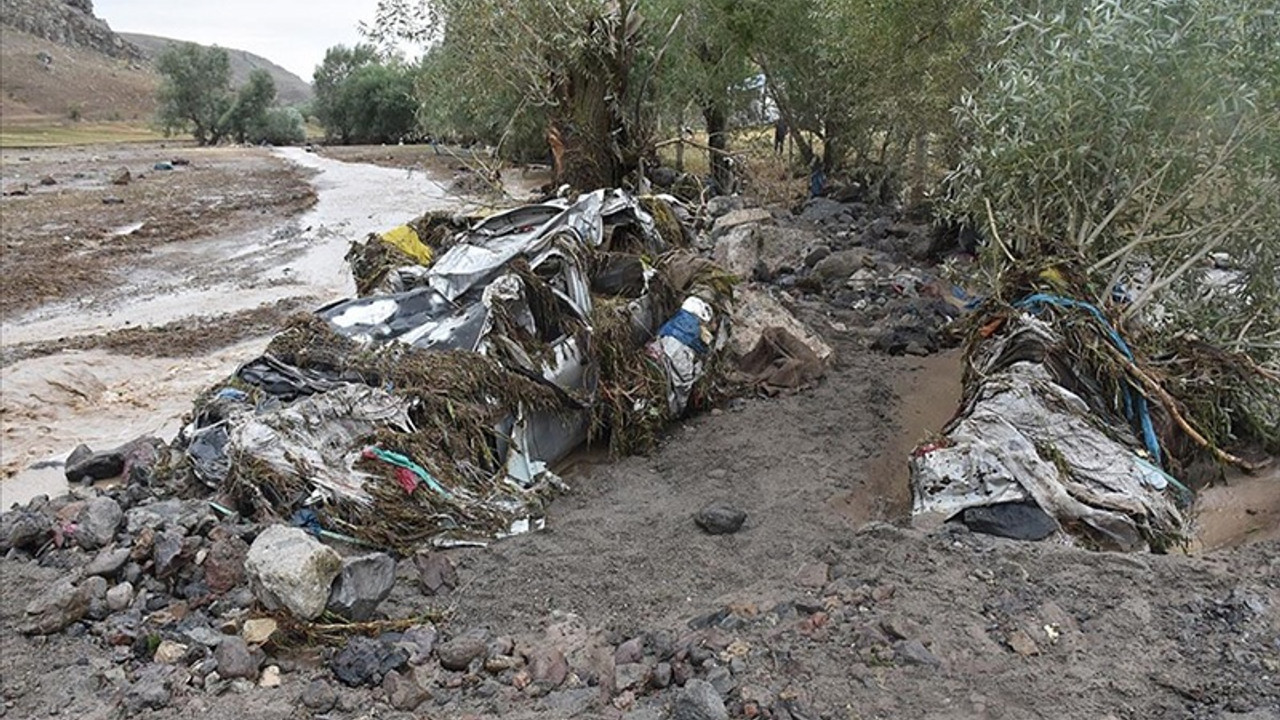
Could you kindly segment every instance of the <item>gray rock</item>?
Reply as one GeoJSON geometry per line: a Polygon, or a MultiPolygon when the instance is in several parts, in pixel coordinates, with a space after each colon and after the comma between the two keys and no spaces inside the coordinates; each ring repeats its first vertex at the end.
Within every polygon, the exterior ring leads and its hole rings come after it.
{"type": "Polygon", "coordinates": [[[327,610],[350,620],[363,622],[372,618],[379,604],[390,594],[396,578],[396,562],[386,553],[374,553],[343,560],[341,569],[333,584],[327,606],[327,610]]]}
{"type": "Polygon", "coordinates": [[[206,625],[197,625],[182,631],[182,633],[187,639],[204,646],[212,648],[218,645],[228,636],[206,625]]]}
{"type": "Polygon", "coordinates": [[[251,652],[244,640],[238,636],[229,636],[223,638],[214,651],[214,657],[217,662],[217,671],[222,678],[242,678],[250,680],[257,680],[260,658],[251,652]]]}
{"type": "Polygon", "coordinates": [[[420,583],[423,593],[431,596],[445,594],[457,586],[458,580],[456,570],[448,557],[441,553],[428,551],[423,551],[415,555],[414,563],[418,570],[420,583]]]}
{"type": "Polygon", "coordinates": [[[341,650],[334,657],[330,665],[336,677],[345,684],[352,687],[363,685],[378,685],[388,672],[399,669],[407,663],[408,653],[402,649],[393,647],[378,640],[362,636],[352,636],[341,650]]]}
{"type": "Polygon", "coordinates": [[[138,680],[131,684],[125,694],[124,703],[129,715],[133,715],[144,709],[158,710],[167,706],[171,699],[171,692],[164,676],[156,672],[149,672],[141,675],[138,680]]]}
{"type": "Polygon", "coordinates": [[[98,576],[91,576],[83,580],[80,584],[82,591],[86,593],[90,600],[105,600],[106,594],[109,588],[109,584],[105,578],[98,576]]]}
{"type": "Polygon", "coordinates": [[[721,697],[709,682],[695,678],[689,680],[677,695],[673,707],[671,716],[672,720],[728,720],[729,715],[721,697]]]}
{"type": "Polygon", "coordinates": [[[92,561],[85,567],[85,574],[94,576],[112,577],[122,569],[129,559],[130,551],[127,547],[117,548],[113,545],[109,545],[98,552],[92,561]]]}
{"type": "Polygon", "coordinates": [[[813,266],[813,276],[824,282],[842,281],[847,279],[873,259],[869,250],[859,248],[835,252],[824,258],[813,266]]]}
{"type": "Polygon", "coordinates": [[[716,238],[713,251],[713,258],[720,267],[741,278],[748,279],[754,276],[756,268],[760,260],[760,248],[756,237],[757,225],[738,225],[722,233],[716,238]]]}
{"type": "Polygon", "coordinates": [[[548,646],[538,648],[529,653],[528,658],[530,676],[533,682],[552,688],[560,687],[567,677],[569,670],[568,662],[563,652],[557,648],[548,646]]]}
{"type": "Polygon", "coordinates": [[[95,550],[108,544],[113,540],[117,528],[123,518],[123,512],[116,501],[108,497],[95,497],[86,502],[76,520],[75,537],[79,545],[87,550],[95,550]]]}
{"type": "Polygon", "coordinates": [[[906,664],[935,667],[941,666],[942,661],[930,651],[918,640],[907,640],[895,643],[893,647],[896,657],[906,664]]]}
{"type": "Polygon", "coordinates": [[[255,596],[270,609],[286,609],[297,617],[308,620],[316,618],[323,612],[328,601],[332,581],[342,567],[341,557],[332,549],[322,544],[300,529],[274,525],[261,532],[251,546],[246,559],[245,569],[255,596]]]}
{"type": "Polygon", "coordinates": [[[164,578],[173,574],[181,564],[181,556],[185,537],[179,529],[170,529],[156,536],[154,542],[152,555],[154,572],[157,578],[164,578]]]}
{"type": "Polygon", "coordinates": [[[305,707],[317,713],[327,713],[336,706],[338,698],[337,693],[330,684],[322,680],[314,680],[304,689],[300,696],[300,700],[305,707]]]}
{"type": "Polygon", "coordinates": [[[654,667],[651,678],[652,685],[657,689],[664,689],[670,685],[672,680],[672,666],[666,662],[660,662],[654,667]]]}
{"type": "Polygon", "coordinates": [[[734,507],[723,501],[718,501],[701,509],[694,517],[695,523],[706,532],[713,535],[730,534],[737,532],[743,525],[747,516],[745,512],[734,507]]]}
{"type": "Polygon", "coordinates": [[[385,675],[382,686],[392,707],[404,711],[411,711],[415,709],[431,697],[430,692],[418,682],[414,674],[407,674],[403,675],[394,670],[390,670],[385,675]]]}
{"type": "Polygon", "coordinates": [[[641,662],[619,664],[615,666],[614,688],[618,693],[627,690],[642,691],[648,683],[651,675],[650,668],[641,662]]]}
{"type": "Polygon", "coordinates": [[[713,225],[710,235],[713,240],[717,240],[735,228],[772,221],[772,217],[768,211],[761,208],[743,209],[734,210],[718,218],[713,225]]]}
{"type": "Polygon", "coordinates": [[[182,514],[183,508],[181,500],[171,499],[132,508],[126,513],[126,530],[131,534],[136,534],[144,528],[149,528],[154,531],[158,531],[176,524],[178,517],[182,514]]]}
{"type": "Polygon", "coordinates": [[[428,624],[411,627],[402,634],[400,641],[396,643],[396,647],[403,649],[408,653],[408,662],[412,665],[422,665],[429,660],[434,649],[438,635],[435,626],[428,624]]]}
{"type": "Polygon", "coordinates": [[[132,584],[128,581],[117,584],[108,590],[106,596],[106,602],[109,609],[113,612],[120,612],[128,608],[132,602],[134,597],[134,589],[132,584]]]}
{"type": "MultiPolygon", "coordinates": [[[[66,459],[64,463],[64,468],[69,468],[78,465],[82,463],[94,454],[92,449],[87,445],[82,443],[75,448],[66,459]]],[[[74,482],[80,480],[78,478],[67,477],[69,481],[74,482]]]]}
{"type": "Polygon", "coordinates": [[[122,167],[112,176],[111,180],[112,184],[119,185],[127,185],[133,177],[127,167],[122,167]]]}
{"type": "Polygon", "coordinates": [[[707,213],[713,218],[720,218],[732,212],[742,210],[744,205],[743,200],[740,196],[717,196],[708,200],[706,206],[707,213]]]}
{"type": "Polygon", "coordinates": [[[830,256],[832,252],[830,248],[824,245],[819,245],[807,253],[803,260],[805,267],[813,268],[820,261],[830,256]]]}
{"type": "Polygon", "coordinates": [[[708,671],[706,675],[706,681],[711,684],[719,695],[726,696],[734,689],[735,685],[731,672],[728,668],[721,666],[717,666],[708,671]]]}
{"type": "Polygon", "coordinates": [[[472,632],[458,637],[438,645],[435,651],[441,664],[445,669],[457,671],[466,670],[472,660],[482,657],[486,653],[487,640],[482,634],[472,632]]]}
{"type": "Polygon", "coordinates": [[[767,225],[761,225],[756,228],[755,236],[759,250],[759,265],[756,273],[769,280],[787,272],[793,272],[803,264],[803,249],[813,245],[818,236],[808,230],[767,225]]]}
{"type": "Polygon", "coordinates": [[[74,463],[70,463],[70,457],[65,469],[65,476],[70,483],[78,483],[87,480],[91,481],[102,480],[117,477],[123,473],[125,466],[124,456],[119,452],[114,450],[103,452],[93,453],[86,457],[82,457],[74,463]]]}
{"type": "Polygon", "coordinates": [[[70,580],[64,578],[30,602],[25,609],[28,617],[22,627],[23,634],[49,634],[58,632],[83,618],[88,611],[90,602],[89,588],[75,586],[70,580]]]}
{"type": "Polygon", "coordinates": [[[630,639],[618,645],[614,653],[614,660],[615,664],[635,663],[640,662],[644,654],[644,639],[641,635],[630,639]]]}
{"type": "Polygon", "coordinates": [[[825,223],[838,218],[843,214],[849,213],[849,208],[844,204],[825,197],[818,197],[807,201],[801,213],[800,218],[806,221],[816,223],[825,223]]]}
{"type": "Polygon", "coordinates": [[[567,718],[576,717],[594,709],[598,706],[600,699],[600,692],[595,688],[575,688],[548,693],[541,702],[546,709],[554,713],[556,717],[567,718]]]}
{"type": "Polygon", "coordinates": [[[50,519],[38,513],[24,510],[19,510],[12,513],[5,513],[4,517],[7,533],[5,537],[0,539],[5,541],[4,551],[10,548],[21,550],[36,550],[44,543],[50,532],[52,524],[50,519]]]}

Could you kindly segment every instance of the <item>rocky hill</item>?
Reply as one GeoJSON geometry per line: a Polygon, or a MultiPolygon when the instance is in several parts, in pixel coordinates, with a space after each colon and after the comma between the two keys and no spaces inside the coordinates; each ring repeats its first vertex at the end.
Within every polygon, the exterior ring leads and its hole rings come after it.
{"type": "Polygon", "coordinates": [[[140,61],[144,59],[141,50],[112,31],[108,24],[93,14],[92,0],[3,0],[0,5],[3,11],[0,15],[4,24],[31,35],[63,45],[96,51],[113,58],[132,61],[140,61]]]}
{"type": "MultiPolygon", "coordinates": [[[[255,69],[267,70],[275,82],[278,101],[286,105],[295,105],[311,101],[312,95],[311,86],[301,78],[269,60],[246,51],[228,48],[232,74],[233,85],[239,85],[247,81],[248,75],[255,69]]],[[[154,58],[166,48],[181,41],[174,39],[135,33],[120,33],[120,37],[130,44],[139,48],[147,58],[154,58]]]]}
{"type": "MultiPolygon", "coordinates": [[[[150,63],[154,55],[176,40],[144,35],[129,35],[114,32],[106,22],[93,14],[92,0],[0,0],[0,121],[7,126],[75,120],[145,123],[155,114],[155,96],[160,80],[150,63]]],[[[312,90],[304,81],[268,60],[240,50],[229,49],[234,83],[242,82],[254,68],[263,68],[273,75],[281,104],[297,104],[310,100],[312,90]]]]}

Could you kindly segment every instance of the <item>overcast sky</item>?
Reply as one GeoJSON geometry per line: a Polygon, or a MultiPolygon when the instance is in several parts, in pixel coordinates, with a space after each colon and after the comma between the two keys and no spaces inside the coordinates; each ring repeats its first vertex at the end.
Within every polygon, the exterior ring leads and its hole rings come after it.
{"type": "Polygon", "coordinates": [[[322,60],[326,49],[337,44],[352,45],[361,41],[357,28],[358,21],[372,21],[378,0],[225,0],[197,3],[168,0],[94,0],[95,14],[116,31],[148,34],[248,51],[271,60],[310,82],[314,69],[322,60]]]}

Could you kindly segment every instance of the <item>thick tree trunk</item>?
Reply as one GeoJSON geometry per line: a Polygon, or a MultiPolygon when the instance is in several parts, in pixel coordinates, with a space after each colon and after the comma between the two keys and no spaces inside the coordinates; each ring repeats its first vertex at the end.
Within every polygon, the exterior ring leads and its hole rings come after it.
{"type": "Polygon", "coordinates": [[[712,179],[720,193],[727,194],[731,192],[733,187],[733,168],[727,152],[728,148],[727,115],[720,103],[712,102],[704,105],[703,114],[708,135],[709,157],[712,179]]]}
{"type": "Polygon", "coordinates": [[[912,185],[910,199],[910,205],[917,206],[923,202],[925,189],[928,183],[928,159],[929,151],[928,136],[926,132],[921,131],[916,133],[914,141],[914,151],[912,173],[912,185]]]}

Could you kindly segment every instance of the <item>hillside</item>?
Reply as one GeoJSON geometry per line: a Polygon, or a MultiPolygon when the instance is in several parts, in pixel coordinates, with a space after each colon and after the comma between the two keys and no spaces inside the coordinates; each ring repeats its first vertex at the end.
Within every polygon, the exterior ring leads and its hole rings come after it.
{"type": "MultiPolygon", "coordinates": [[[[147,124],[156,112],[155,96],[160,80],[150,62],[153,56],[175,40],[151,36],[115,33],[106,22],[94,16],[91,0],[0,0],[0,121],[6,128],[47,125],[72,121],[124,123],[136,126],[147,124]]],[[[301,79],[264,58],[240,50],[228,49],[235,84],[244,81],[253,69],[264,68],[274,77],[280,103],[295,104],[309,101],[312,89],[301,79]]]]}
{"type": "MultiPolygon", "coordinates": [[[[250,72],[256,69],[266,70],[272,77],[276,85],[278,101],[285,105],[295,105],[309,102],[312,97],[312,90],[309,84],[291,72],[263,57],[241,50],[226,48],[230,58],[233,85],[240,85],[246,81],[250,72]]],[[[174,39],[135,33],[118,33],[121,38],[140,49],[146,57],[153,58],[167,47],[180,41],[174,39]]]]}
{"type": "Polygon", "coordinates": [[[154,115],[156,90],[160,79],[145,61],[130,61],[109,56],[96,49],[64,45],[5,25],[0,27],[0,118],[6,126],[65,120],[74,120],[145,123],[154,115]]]}

